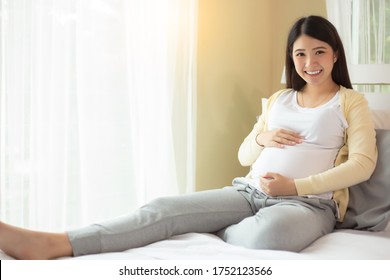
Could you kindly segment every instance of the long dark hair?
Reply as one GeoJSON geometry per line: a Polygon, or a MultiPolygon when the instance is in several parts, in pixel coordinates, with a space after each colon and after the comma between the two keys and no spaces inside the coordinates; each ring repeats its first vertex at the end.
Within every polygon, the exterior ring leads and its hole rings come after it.
{"type": "Polygon", "coordinates": [[[287,88],[292,88],[296,90],[300,90],[307,84],[296,72],[292,56],[293,46],[294,42],[303,34],[304,34],[329,44],[337,55],[337,60],[334,65],[332,72],[332,79],[337,84],[352,89],[352,85],[349,77],[345,53],[341,39],[335,27],[325,18],[318,16],[307,16],[299,19],[293,26],[290,31],[288,38],[286,50],[286,59],[285,63],[286,69],[286,84],[287,88]]]}

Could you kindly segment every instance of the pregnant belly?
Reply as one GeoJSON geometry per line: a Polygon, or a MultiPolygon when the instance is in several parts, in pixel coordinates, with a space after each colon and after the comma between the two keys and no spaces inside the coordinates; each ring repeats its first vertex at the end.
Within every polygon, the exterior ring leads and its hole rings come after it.
{"type": "Polygon", "coordinates": [[[257,178],[263,176],[268,172],[275,172],[287,177],[297,179],[320,173],[333,167],[335,158],[338,151],[333,149],[303,149],[293,146],[281,149],[279,148],[265,148],[251,168],[251,178],[257,178]]]}

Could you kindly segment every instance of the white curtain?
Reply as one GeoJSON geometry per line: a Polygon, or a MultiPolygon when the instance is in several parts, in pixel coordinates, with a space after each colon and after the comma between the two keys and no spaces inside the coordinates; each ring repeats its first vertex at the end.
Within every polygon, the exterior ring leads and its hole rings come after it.
{"type": "MultiPolygon", "coordinates": [[[[390,0],[345,0],[341,1],[335,0],[327,0],[327,10],[329,20],[334,23],[342,38],[346,52],[349,64],[390,64],[390,0]]],[[[389,86],[359,87],[361,91],[379,91],[390,92],[389,86]]]]}
{"type": "Polygon", "coordinates": [[[1,0],[0,72],[0,219],[21,226],[46,230],[68,229],[129,212],[155,197],[182,193],[193,190],[194,172],[194,99],[196,20],[197,5],[196,0],[1,0]]]}

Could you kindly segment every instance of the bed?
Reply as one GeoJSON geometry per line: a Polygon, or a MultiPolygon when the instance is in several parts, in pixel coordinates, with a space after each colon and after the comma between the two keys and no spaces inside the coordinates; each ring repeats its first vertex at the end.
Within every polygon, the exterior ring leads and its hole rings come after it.
{"type": "MultiPolygon", "coordinates": [[[[157,242],[147,246],[116,253],[107,253],[95,255],[89,255],[71,258],[74,260],[230,260],[308,260],[390,260],[390,231],[371,232],[356,230],[335,230],[335,231],[317,240],[308,247],[299,253],[283,251],[261,250],[254,250],[237,247],[227,244],[213,234],[206,234],[192,233],[176,236],[168,240],[157,242]]],[[[13,259],[0,251],[0,260],[11,260],[13,259]]]]}
{"type": "MultiPolygon", "coordinates": [[[[328,234],[317,240],[301,252],[297,253],[284,251],[258,250],[247,249],[227,244],[213,234],[192,233],[181,235],[140,248],[131,249],[123,252],[89,255],[64,259],[113,260],[202,260],[208,259],[219,260],[231,259],[240,260],[256,260],[260,259],[273,260],[299,259],[344,260],[356,260],[360,259],[379,260],[390,260],[390,139],[390,94],[366,94],[377,131],[377,139],[379,155],[377,167],[369,180],[351,188],[351,198],[346,217],[346,223],[339,225],[332,233],[328,234]],[[350,228],[342,228],[346,226],[350,228]]],[[[13,259],[0,251],[0,260],[10,260],[13,259]]]]}

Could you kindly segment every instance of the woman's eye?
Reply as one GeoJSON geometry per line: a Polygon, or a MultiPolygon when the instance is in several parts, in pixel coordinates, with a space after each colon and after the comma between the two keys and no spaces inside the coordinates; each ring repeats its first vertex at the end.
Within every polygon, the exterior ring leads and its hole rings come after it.
{"type": "Polygon", "coordinates": [[[324,51],[317,51],[316,54],[319,55],[325,53],[324,51]]]}
{"type": "Polygon", "coordinates": [[[296,56],[301,57],[299,56],[304,56],[305,54],[301,52],[300,53],[296,53],[296,56]]]}

